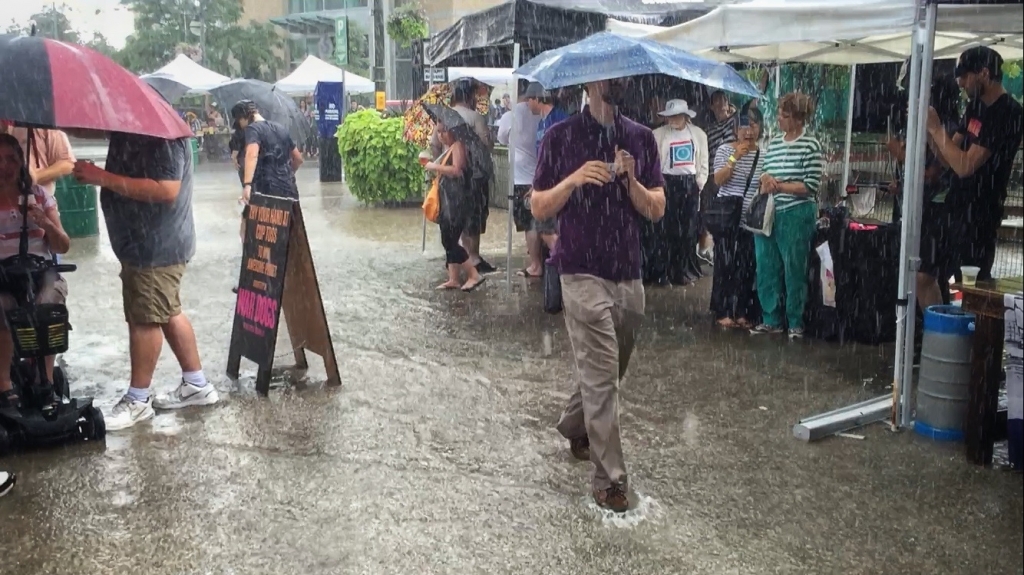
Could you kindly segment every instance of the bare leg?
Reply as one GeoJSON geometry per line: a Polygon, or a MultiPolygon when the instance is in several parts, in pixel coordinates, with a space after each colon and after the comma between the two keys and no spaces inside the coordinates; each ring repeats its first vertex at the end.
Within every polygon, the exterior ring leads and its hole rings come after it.
{"type": "Polygon", "coordinates": [[[447,264],[448,280],[444,283],[438,286],[437,289],[441,290],[446,289],[458,289],[461,285],[459,275],[460,268],[466,264],[447,264]]]}
{"type": "Polygon", "coordinates": [[[469,256],[469,260],[474,266],[480,263],[481,259],[479,252],[480,242],[480,235],[470,235],[463,233],[461,237],[461,243],[463,247],[467,252],[469,256]]]}
{"type": "Polygon", "coordinates": [[[922,312],[932,305],[941,305],[943,302],[941,292],[936,278],[921,272],[916,273],[918,293],[918,304],[922,312]]]}
{"type": "Polygon", "coordinates": [[[544,244],[539,234],[534,231],[527,231],[525,234],[530,263],[525,272],[530,276],[538,276],[542,273],[543,267],[543,250],[544,244]]]}
{"type": "Polygon", "coordinates": [[[558,238],[557,234],[542,234],[541,237],[543,244],[546,245],[549,251],[554,250],[554,248],[558,238]]]}
{"type": "Polygon", "coordinates": [[[162,325],[157,324],[129,324],[129,348],[131,367],[131,377],[130,386],[137,389],[148,389],[151,384],[163,343],[162,325]]]}
{"type": "Polygon", "coordinates": [[[473,289],[484,280],[477,270],[474,264],[470,263],[472,260],[468,260],[461,265],[461,266],[467,278],[466,282],[462,285],[462,289],[465,290],[473,289]]]}
{"type": "Polygon", "coordinates": [[[191,323],[185,314],[181,313],[170,318],[167,324],[161,326],[163,334],[180,365],[183,373],[202,371],[202,367],[194,331],[191,323]]]}

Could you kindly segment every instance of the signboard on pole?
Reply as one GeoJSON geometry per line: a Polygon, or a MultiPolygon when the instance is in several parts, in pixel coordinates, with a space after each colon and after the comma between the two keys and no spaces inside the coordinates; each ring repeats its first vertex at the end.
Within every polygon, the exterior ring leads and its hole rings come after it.
{"type": "Polygon", "coordinates": [[[314,92],[314,101],[317,114],[317,126],[320,137],[333,138],[341,121],[343,110],[343,82],[318,82],[314,92]]]}
{"type": "Polygon", "coordinates": [[[445,83],[447,80],[447,68],[424,67],[424,82],[435,84],[445,83]]]}
{"type": "Polygon", "coordinates": [[[375,108],[379,111],[384,111],[386,107],[386,95],[384,91],[377,91],[375,94],[375,108]]]}
{"type": "Polygon", "coordinates": [[[335,59],[335,63],[340,66],[349,64],[348,21],[347,17],[342,16],[335,19],[335,48],[334,52],[335,59]]]}

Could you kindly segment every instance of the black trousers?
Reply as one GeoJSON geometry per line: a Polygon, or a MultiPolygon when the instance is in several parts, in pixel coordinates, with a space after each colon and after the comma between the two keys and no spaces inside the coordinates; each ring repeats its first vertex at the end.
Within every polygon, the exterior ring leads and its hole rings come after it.
{"type": "Polygon", "coordinates": [[[695,177],[666,175],[666,215],[657,223],[646,221],[642,231],[643,262],[644,280],[651,282],[666,281],[679,285],[685,285],[703,277],[696,251],[700,230],[698,218],[700,197],[695,177]]]}
{"type": "Polygon", "coordinates": [[[754,324],[759,323],[761,319],[761,308],[756,291],[756,264],[753,234],[741,228],[711,231],[714,235],[714,269],[710,308],[716,319],[730,318],[736,320],[745,319],[754,324]]]}
{"type": "Polygon", "coordinates": [[[468,252],[458,243],[463,232],[464,225],[454,225],[442,221],[439,225],[442,245],[444,247],[446,256],[446,265],[460,265],[468,260],[468,252]]]}

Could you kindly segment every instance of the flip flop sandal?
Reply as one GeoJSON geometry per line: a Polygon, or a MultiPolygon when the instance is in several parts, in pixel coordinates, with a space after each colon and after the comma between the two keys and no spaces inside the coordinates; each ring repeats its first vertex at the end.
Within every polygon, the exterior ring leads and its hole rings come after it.
{"type": "Polygon", "coordinates": [[[462,291],[468,293],[473,291],[485,283],[486,283],[487,279],[486,277],[482,277],[480,281],[475,284],[471,286],[465,286],[461,288],[462,291]]]}

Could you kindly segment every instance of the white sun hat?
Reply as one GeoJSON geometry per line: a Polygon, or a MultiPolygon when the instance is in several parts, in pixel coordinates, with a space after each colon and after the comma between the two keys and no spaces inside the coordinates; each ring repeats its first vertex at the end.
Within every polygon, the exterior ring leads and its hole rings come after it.
{"type": "Polygon", "coordinates": [[[686,115],[692,118],[696,118],[696,112],[690,109],[686,101],[679,99],[671,99],[666,104],[665,110],[659,113],[660,116],[667,117],[686,115]]]}

